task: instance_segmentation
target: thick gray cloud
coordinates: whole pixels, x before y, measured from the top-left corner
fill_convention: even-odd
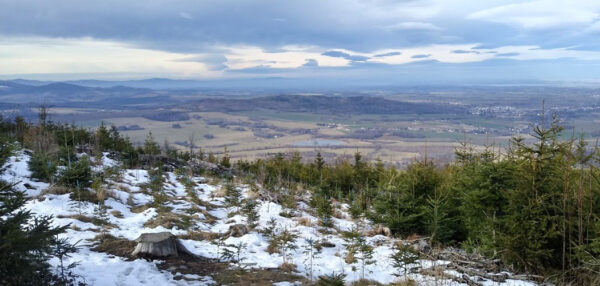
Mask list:
[[[452,0],[291,0],[287,1],[275,0],[105,0],[0,0],[0,40],[4,37],[85,38],[115,42],[132,47],[189,54],[176,61],[203,63],[207,70],[233,72],[228,66],[228,47],[256,47],[266,52],[280,52],[291,46],[314,47],[315,53],[338,60],[345,59],[351,63],[346,67],[336,69],[349,70],[377,69],[387,72],[397,72],[404,69],[388,69],[385,64],[371,65],[373,60],[406,56],[415,59],[436,59],[436,54],[425,51],[405,53],[409,48],[439,45],[478,45],[477,47],[453,50],[453,56],[460,57],[483,55],[513,59],[524,55],[518,52],[489,49],[510,46],[535,46],[545,49],[563,48],[572,51],[600,51],[600,3],[590,0],[575,0],[571,1],[547,0],[524,1],[520,0]],[[299,62],[298,72],[309,69],[331,70],[323,59],[308,57]],[[267,73],[278,70],[262,62],[251,65],[244,65],[240,73]],[[485,58],[481,67],[499,65]],[[594,76],[594,71],[588,69],[588,75]],[[519,58],[526,63],[531,58]]]
[[[337,48],[346,48],[354,50],[368,50],[396,45],[411,45],[415,37],[408,31],[392,31],[381,28],[393,24],[403,18],[411,16],[411,12],[400,13],[396,11],[417,1],[375,1],[341,0],[323,1],[319,0],[287,1],[267,0],[261,1],[239,0],[176,0],[172,1],[156,0],[133,0],[129,1],[115,0],[96,1],[84,0],[60,0],[50,1],[28,0],[7,0],[2,2],[0,13],[0,34],[57,37],[89,37],[122,41],[147,47],[172,51],[194,52],[218,45],[246,44],[260,46],[269,49],[291,44],[306,44]],[[417,40],[424,42],[429,36]]]

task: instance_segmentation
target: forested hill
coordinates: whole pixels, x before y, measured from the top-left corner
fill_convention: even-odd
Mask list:
[[[430,103],[421,103],[392,100],[374,96],[350,96],[346,97],[313,95],[315,96],[297,95],[279,95],[244,99],[203,99],[191,104],[191,106],[195,106],[197,110],[206,111],[220,110],[223,111],[242,111],[255,110],[261,108],[279,111],[296,112],[306,112],[332,114],[444,114],[463,113],[467,111],[464,107]]]
[[[556,120],[534,129],[535,142],[531,145],[520,138],[511,139],[510,148],[501,152],[491,149],[477,151],[466,143],[457,149],[454,163],[440,165],[428,159],[414,161],[405,169],[399,170],[379,162],[366,162],[358,152],[352,160],[325,162],[319,154],[314,158],[303,158],[297,153],[281,154],[265,159],[232,162],[225,150],[223,157],[204,153],[200,148],[184,151],[158,144],[150,133],[143,145],[135,146],[115,129],[104,126],[92,131],[75,126],[52,123],[43,109],[38,123],[30,124],[19,118],[0,121],[1,164],[0,205],[0,284],[10,285],[77,284],[103,285],[122,280],[129,285],[137,285],[149,280],[167,284],[243,284],[244,279],[258,283],[337,285],[343,281],[371,284],[409,283],[416,284],[458,283],[472,285],[531,285],[546,281],[558,284],[597,285],[600,280],[600,151],[577,139],[561,140],[562,129]],[[191,257],[187,260],[167,258],[152,262],[131,256],[139,234],[169,231]],[[28,221],[37,216],[33,229]],[[69,239],[82,239],[77,246]]]

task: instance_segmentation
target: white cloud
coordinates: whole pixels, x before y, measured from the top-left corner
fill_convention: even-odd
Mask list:
[[[219,76],[219,72],[210,71],[205,64],[198,62],[182,62],[181,58],[189,57],[193,55],[138,48],[128,46],[117,42],[103,41],[88,38],[72,39],[28,37],[24,38],[0,37],[0,74],[5,75],[67,73],[71,74],[84,73],[152,73],[176,76],[214,77]]]
[[[431,23],[423,22],[400,22],[402,23],[398,23],[391,25],[383,27],[384,30],[393,31],[417,30],[421,30],[422,31],[424,30],[437,31],[441,30],[441,28]]]
[[[303,66],[308,59],[316,60],[321,67],[335,67],[348,66],[350,61],[343,58],[332,57],[321,55],[322,51],[318,50],[314,47],[288,46],[281,48],[281,51],[273,52],[268,52],[258,47],[242,46],[236,47],[222,48],[229,51],[225,56],[227,59],[226,65],[231,69],[235,70],[258,67],[281,68],[297,68]]]
[[[482,10],[469,14],[466,18],[501,23],[524,29],[539,30],[544,29],[561,28],[571,26],[582,26],[589,25],[600,17],[600,1],[594,0],[573,0],[569,1],[559,0],[540,0],[528,2],[504,5]]]
[[[363,62],[398,65],[427,60],[433,60],[444,63],[459,63],[480,62],[497,58],[510,59],[523,61],[567,58],[596,61],[600,60],[600,51],[591,51],[575,50],[568,47],[548,49],[543,49],[536,45],[518,45],[484,49],[476,47],[480,44],[443,44],[375,50],[368,52],[360,52],[347,49],[327,49],[315,46],[287,45],[273,51],[256,46],[214,47],[218,54],[187,53],[176,53],[131,47],[117,42],[102,41],[90,38],[70,39],[0,37],[0,75],[33,74],[95,74],[106,73],[157,74],[174,77],[214,78],[226,76],[223,67],[233,70],[255,68],[292,69],[303,67],[308,62],[317,62],[319,67],[347,67],[355,64],[350,57],[340,57],[323,55],[328,51],[335,51],[357,57],[365,57]],[[419,55],[429,55],[420,59]]]

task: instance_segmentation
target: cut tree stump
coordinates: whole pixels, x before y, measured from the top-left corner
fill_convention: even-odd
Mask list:
[[[178,257],[184,256],[187,257],[197,257],[186,249],[176,237],[169,232],[161,232],[159,233],[142,233],[135,241],[138,243],[132,253],[132,256],[136,257],[153,258]]]

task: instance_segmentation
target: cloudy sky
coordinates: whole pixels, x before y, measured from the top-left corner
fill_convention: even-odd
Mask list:
[[[527,1],[495,0],[232,0],[92,0],[0,0],[0,78],[65,79],[128,79],[158,77],[201,79],[282,77],[299,78],[323,78],[406,83],[415,82],[451,81],[455,82],[539,80],[570,81],[600,80],[600,0],[549,0]]]

